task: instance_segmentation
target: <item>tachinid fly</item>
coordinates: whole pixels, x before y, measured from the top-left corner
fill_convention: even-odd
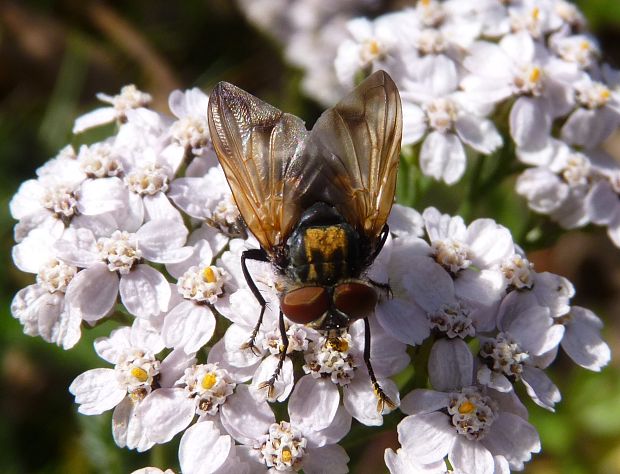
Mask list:
[[[261,325],[266,303],[247,270],[246,259],[271,262],[279,276],[280,308],[279,326],[283,344],[278,367],[270,380],[262,385],[271,389],[282,367],[288,344],[283,314],[292,322],[308,325],[335,338],[355,320],[363,318],[365,322],[365,340],[364,357],[378,400],[378,410],[392,403],[378,384],[370,362],[370,332],[368,319],[378,301],[378,288],[387,286],[373,283],[364,273],[380,251],[389,233],[386,223],[394,198],[402,132],[402,118],[400,96],[394,83],[387,73],[379,71],[372,74],[336,105],[323,113],[311,131],[307,131],[302,120],[275,108],[231,84],[220,82],[210,96],[208,112],[210,131],[214,147],[244,221],[260,243],[261,249],[243,251],[241,262],[246,281],[262,308],[256,327],[247,345],[251,347]]]

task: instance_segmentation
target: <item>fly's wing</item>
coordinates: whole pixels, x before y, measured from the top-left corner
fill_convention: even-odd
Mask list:
[[[308,141],[303,162],[306,169],[300,173],[304,175],[318,174],[317,179],[306,180],[307,186],[299,191],[305,203],[324,201],[334,205],[347,221],[374,243],[384,226],[393,204],[399,160],[402,131],[402,116],[400,96],[397,88],[390,76],[383,71],[377,71],[366,79],[334,107],[324,112],[313,128]]]
[[[308,133],[301,119],[283,112],[229,83],[220,82],[210,96],[208,111],[209,128],[214,147],[225,174],[242,217],[263,248],[272,256],[274,247],[284,242],[299,219],[301,212],[298,199],[284,199],[284,194],[295,195],[294,189],[299,181],[294,175],[294,170],[301,168],[295,164],[300,159],[306,137]]]

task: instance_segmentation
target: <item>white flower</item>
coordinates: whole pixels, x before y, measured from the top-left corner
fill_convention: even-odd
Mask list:
[[[511,109],[509,120],[511,136],[519,148],[531,150],[538,150],[546,146],[549,141],[553,119],[568,112],[572,104],[571,83],[578,78],[578,69],[575,64],[568,63],[557,59],[525,32],[503,36],[498,45],[481,41],[474,44],[470,49],[470,54],[464,61],[464,65],[471,73],[460,82],[466,91],[479,94],[481,101],[500,101],[512,96],[518,97]]]
[[[562,139],[571,145],[576,145],[591,149],[597,146],[612,134],[620,122],[620,93],[611,90],[606,84],[595,80],[584,72],[580,79],[573,84],[576,106],[575,110],[569,116],[563,126],[561,132]]]
[[[176,90],[171,93],[169,97],[169,107],[172,112],[178,119],[171,126],[171,133],[173,141],[177,143],[184,151],[188,151],[195,155],[200,155],[211,145],[207,118],[208,96],[197,88],[184,91]]]
[[[66,227],[96,227],[105,223],[110,213],[120,210],[126,203],[126,191],[121,181],[115,177],[99,179],[87,179],[86,173],[81,169],[79,161],[71,158],[59,158],[51,165],[46,166],[37,179],[28,180],[22,184],[10,202],[11,216],[20,221],[15,228],[15,239],[20,242],[31,230],[38,228],[46,229],[54,238],[60,237]]]
[[[129,110],[146,106],[151,102],[152,98],[149,94],[142,92],[135,87],[136,86],[132,84],[122,87],[119,95],[113,96],[98,92],[97,97],[100,101],[108,103],[112,105],[111,107],[103,107],[94,110],[77,118],[73,128],[73,133],[77,134],[89,129],[115,121],[124,122],[126,119],[126,115]]]
[[[343,41],[339,48],[335,61],[336,73],[341,84],[350,87],[354,86],[356,75],[363,71],[372,71],[386,67],[383,65],[390,60],[389,56],[398,50],[398,29],[405,26],[407,21],[406,14],[396,13],[382,16],[372,21],[365,18],[357,18],[349,21],[346,26],[352,38]]]
[[[128,396],[136,400],[141,400],[153,390],[154,378],[160,374],[160,362],[154,356],[163,349],[163,341],[158,337],[153,337],[152,331],[145,331],[142,326],[135,325],[131,328],[125,327],[112,331],[110,337],[98,338],[95,342],[95,349],[98,355],[109,363],[116,364],[114,369],[99,368],[86,371],[74,380],[69,389],[76,398],[76,403],[80,404],[79,412],[88,415],[100,414],[115,407]]]
[[[316,429],[325,428],[333,422],[336,415],[340,398],[339,390],[341,386],[344,407],[349,414],[365,425],[381,425],[383,421],[382,415],[388,413],[391,408],[378,399],[363,359],[364,343],[364,323],[360,320],[352,324],[349,329],[338,336],[314,335],[304,355],[305,363],[303,368],[307,375],[298,380],[288,405],[298,413],[297,423],[308,423]],[[393,403],[399,404],[399,394],[395,384],[388,377],[396,374],[405,368],[409,362],[405,345],[392,339],[373,319],[371,323],[371,362],[380,387]]]
[[[176,205],[192,217],[205,220],[214,227],[231,235],[239,234],[238,224],[240,216],[221,166],[211,167],[202,177],[183,177],[175,179],[171,184],[168,196]]]
[[[182,349],[187,353],[197,352],[202,347],[211,339],[216,325],[213,308],[228,304],[221,299],[227,299],[237,286],[225,269],[214,264],[212,248],[206,240],[200,240],[194,244],[192,253],[187,259],[166,265],[171,276],[178,278],[176,286],[179,302],[171,304],[171,309],[165,316],[162,334],[167,346]]]
[[[324,429],[313,429],[308,425],[297,425],[294,421],[277,423],[271,409],[265,402],[256,400],[244,385],[237,388],[239,393],[234,403],[227,402],[222,411],[222,425],[235,440],[245,446],[248,451],[248,457],[252,462],[251,473],[270,472],[291,472],[297,472],[302,469],[309,474],[346,473],[349,458],[341,447],[335,444],[350,430],[350,418],[342,417],[342,409],[336,417],[338,421]],[[289,405],[289,416],[292,421],[298,418]]]
[[[420,153],[420,166],[423,173],[451,184],[459,180],[464,173],[466,160],[464,144],[485,155],[490,154],[502,144],[502,139],[492,122],[484,117],[491,110],[487,107],[483,107],[468,94],[457,90],[459,78],[455,62],[445,56],[427,56],[412,64],[407,79],[402,79],[401,94],[403,101],[403,144],[415,143],[429,130],[428,136],[424,139]]]
[[[167,311],[171,293],[170,285],[161,273],[146,263],[141,263],[145,260],[158,263],[176,262],[187,258],[192,248],[183,247],[187,234],[187,229],[177,220],[156,220],[147,222],[134,233],[116,229],[109,237],[96,238],[89,229],[67,230],[64,238],[56,242],[55,247],[58,254],[62,259],[83,269],[73,280],[67,289],[67,302],[73,311],[77,311],[85,321],[94,322],[105,316],[111,311],[120,292],[121,300],[130,313],[145,318],[158,315],[161,311]]]
[[[595,371],[599,371],[609,363],[611,356],[610,347],[602,340],[600,332],[602,327],[602,321],[590,310],[577,306],[573,306],[568,314],[558,318],[557,322],[565,326],[565,331],[561,346],[573,361],[582,367]]]
[[[56,344],[70,350],[79,340],[81,335],[81,319],[78,314],[70,312],[65,304],[65,295],[68,286],[77,273],[77,267],[67,264],[56,258],[51,248],[50,236],[44,229],[34,229],[22,242],[13,248],[13,259],[17,267],[23,271],[37,274],[37,282],[19,291],[15,296],[11,305],[11,311],[14,317],[20,320],[26,334],[33,336],[40,336],[45,340]]]
[[[237,455],[235,443],[229,434],[221,434],[216,424],[212,421],[201,421],[188,428],[182,436],[179,448],[179,460],[183,474],[253,474],[248,463],[241,460]]]
[[[531,458],[531,453],[540,451],[540,442],[535,429],[524,419],[524,407],[514,398],[501,397],[497,392],[472,386],[473,358],[466,344],[459,339],[451,340],[443,339],[434,344],[429,361],[429,373],[433,387],[441,391],[427,390],[415,390],[402,399],[401,409],[409,415],[398,424],[398,434],[402,449],[408,457],[422,464],[438,463],[446,456],[455,472],[473,472],[483,474],[493,474],[497,462],[509,464],[511,469],[523,470],[523,463]]]
[[[564,334],[564,328],[555,322],[548,307],[539,306],[533,294],[528,298],[519,297],[518,292],[511,292],[501,303],[498,318],[498,327],[500,331],[494,338],[481,338],[480,355],[486,364],[478,370],[478,382],[500,391],[512,391],[511,380],[522,381],[525,385],[529,395],[539,405],[552,411],[554,406],[561,398],[559,390],[542,370],[551,363],[553,359],[542,362],[542,356],[556,349]]]

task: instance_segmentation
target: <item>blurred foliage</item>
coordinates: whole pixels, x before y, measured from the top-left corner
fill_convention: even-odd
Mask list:
[[[74,117],[96,106],[95,92],[116,93],[123,84],[134,83],[154,96],[156,109],[165,110],[168,93],[175,88],[201,87],[207,90],[223,78],[312,123],[321,109],[298,91],[301,73],[285,65],[275,42],[250,26],[230,0],[207,0],[163,1],[5,0],[0,3],[0,169],[0,262],[5,270],[0,276],[0,470],[3,474],[44,473],[124,473],[150,464],[165,468],[176,464],[175,446],[154,448],[150,453],[138,454],[116,448],[111,438],[110,416],[80,417],[66,388],[78,373],[101,364],[91,347],[95,337],[110,333],[109,323],[87,332],[80,344],[69,352],[23,335],[20,325],[10,315],[10,301],[17,290],[31,283],[33,278],[14,269],[10,258],[13,222],[8,213],[8,202],[21,182],[34,176],[34,170],[72,139],[70,133]],[[416,150],[409,150],[399,180],[399,199],[422,207],[432,204],[445,211],[464,215],[468,220],[489,215],[511,228],[519,242],[541,250],[531,254],[539,271],[548,270],[568,276],[577,286],[576,303],[592,308],[606,320],[606,335],[613,351],[620,347],[620,334],[617,316],[620,294],[620,253],[601,232],[576,232],[557,241],[558,231],[543,218],[531,215],[522,200],[514,194],[512,178],[497,165],[503,158],[494,156],[470,161],[466,187],[448,188],[418,175],[413,167]],[[599,375],[582,370],[560,357],[551,374],[565,396],[555,415],[531,406],[532,421],[541,433],[544,452],[527,465],[526,472],[555,474],[620,473],[620,369],[617,359]],[[583,0],[578,3],[588,17],[608,59],[620,64],[620,2],[616,0]],[[355,438],[347,447],[351,456],[351,473],[380,473],[384,448],[397,446],[395,433],[374,429],[366,439]],[[397,420],[389,417],[385,424],[394,426]]]

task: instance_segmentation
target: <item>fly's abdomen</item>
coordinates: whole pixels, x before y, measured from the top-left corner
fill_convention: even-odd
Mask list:
[[[298,281],[326,285],[332,285],[337,281],[354,276],[357,271],[358,263],[358,245],[355,232],[348,224],[333,224],[335,225],[303,227],[299,228],[294,232],[289,240],[289,264],[287,271],[292,278]]]

